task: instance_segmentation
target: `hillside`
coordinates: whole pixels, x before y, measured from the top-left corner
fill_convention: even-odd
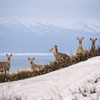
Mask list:
[[[11,97],[11,100],[14,100],[12,99],[17,97],[22,99],[20,100],[77,100],[92,100],[92,99],[96,100],[100,100],[100,63],[100,56],[96,56],[98,57],[91,58],[87,60],[73,65],[66,68],[61,69],[56,71],[50,72],[50,73],[35,77],[23,80],[15,81],[14,82],[0,83],[0,98],[3,98],[1,100],[5,100],[5,98],[7,98]]]

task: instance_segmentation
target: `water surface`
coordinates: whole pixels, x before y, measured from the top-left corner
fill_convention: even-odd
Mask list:
[[[11,65],[10,72],[15,72],[15,71],[23,69],[28,69],[26,68],[31,69],[31,67],[30,63],[28,59],[28,57],[31,58],[35,57],[34,63],[40,65],[45,65],[51,62],[51,60],[54,61],[55,59],[56,58],[52,55],[46,56],[47,55],[43,56],[30,56],[26,55],[28,56],[24,55],[25,56],[21,55],[22,56],[16,55],[12,55],[11,59],[10,62],[11,60]],[[6,62],[7,61],[7,57],[4,55],[0,55],[0,62]]]

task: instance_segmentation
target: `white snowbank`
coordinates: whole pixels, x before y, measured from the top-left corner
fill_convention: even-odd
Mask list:
[[[93,99],[97,100],[97,97],[99,98],[98,100],[100,100],[99,94],[100,92],[100,56],[96,56],[98,57],[91,58],[86,61],[84,61],[66,68],[52,72],[51,72],[47,74],[35,77],[23,80],[15,81],[14,82],[0,83],[0,98],[4,97],[9,98],[9,96],[15,96],[23,98],[21,99],[24,100],[45,100],[43,99],[48,100],[52,99],[55,100],[72,100],[72,98],[76,98],[79,100],[91,100],[91,98],[95,98]],[[84,91],[86,88],[86,92],[83,92],[81,91]],[[95,89],[95,93],[94,94],[94,90],[91,89]],[[82,92],[80,93],[78,92],[80,91]],[[84,96],[85,94],[86,96],[86,97]]]

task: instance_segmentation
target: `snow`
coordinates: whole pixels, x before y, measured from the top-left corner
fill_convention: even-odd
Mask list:
[[[7,52],[5,53],[0,53],[0,55],[4,55],[9,54],[15,55],[18,56],[16,55],[21,56],[23,56],[26,55],[24,56],[29,55],[34,55],[38,56],[36,55],[43,56],[52,55],[54,54],[46,53],[13,53],[9,52],[11,53]]]
[[[40,19],[36,18],[17,18],[13,19],[9,18],[11,19],[7,18],[8,19],[4,18],[2,19],[0,19],[0,25],[6,25],[4,24],[8,25],[7,24],[9,25],[9,22],[11,25],[11,22],[14,26],[14,24],[17,25],[22,25],[27,26],[25,27],[32,29],[30,30],[34,31],[33,27],[36,26],[41,26],[42,24],[42,27],[46,27],[51,25],[54,26],[60,27],[66,29],[74,30],[78,30],[83,31],[83,30],[85,31],[94,33],[94,31],[96,32],[100,32],[100,23],[99,19],[92,19],[94,18],[90,19],[78,19],[74,18],[76,19],[69,18],[65,19],[67,18],[63,19],[59,18],[54,19],[56,18],[51,19],[53,18],[48,19],[50,18],[43,19],[45,18]]]
[[[55,71],[39,76],[27,79],[17,81],[2,83],[0,83],[0,98],[4,97],[9,98],[11,95],[11,97],[15,96],[23,98],[21,99],[24,100],[61,100],[71,100],[76,98],[79,100],[90,100],[94,99],[96,100],[100,100],[100,56],[96,56],[98,57],[91,58],[85,61],[83,61],[79,63],[73,65],[66,68],[65,68]],[[95,90],[97,92],[93,93],[91,93]],[[86,95],[86,97],[84,96],[82,95]],[[86,91],[86,92],[83,91],[87,90]],[[78,92],[81,91],[80,93]],[[96,81],[97,79],[97,83]]]

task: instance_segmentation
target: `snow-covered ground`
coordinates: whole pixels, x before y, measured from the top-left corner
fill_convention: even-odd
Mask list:
[[[100,100],[100,56],[96,56],[98,57],[91,58],[86,61],[84,61],[66,68],[61,69],[53,72],[51,72],[47,74],[31,78],[17,81],[4,83],[0,83],[0,98],[3,98],[3,97],[7,98],[16,96],[22,98],[22,100]],[[1,100],[3,99],[0,99]]]

